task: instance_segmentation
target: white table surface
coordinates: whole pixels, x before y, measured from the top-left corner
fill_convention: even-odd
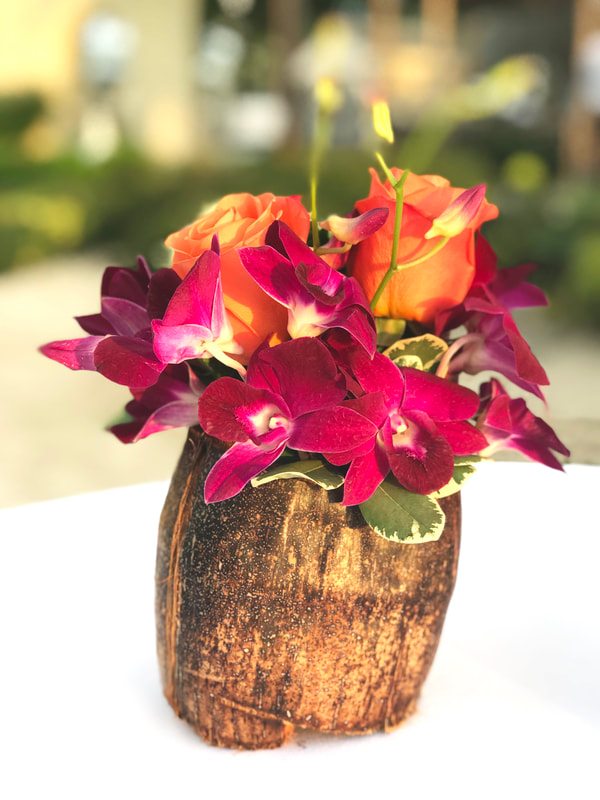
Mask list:
[[[530,463],[484,464],[463,492],[463,539],[458,581],[434,667],[425,686],[417,714],[395,732],[364,737],[330,737],[301,734],[280,750],[242,753],[208,747],[174,715],[161,694],[155,655],[153,604],[153,579],[157,522],[167,486],[162,483],[123,488],[0,511],[1,616],[0,705],[0,798],[147,798],[254,797],[419,798],[600,798],[600,525],[595,508],[600,492],[600,467],[569,465],[565,475]]]

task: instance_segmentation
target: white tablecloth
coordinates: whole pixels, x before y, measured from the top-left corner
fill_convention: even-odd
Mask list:
[[[241,753],[208,747],[175,717],[161,694],[155,656],[153,604],[156,527],[167,484],[142,485],[0,511],[0,551],[1,565],[0,798],[59,798],[64,800],[96,798],[294,797],[331,797],[474,798],[600,798],[600,648],[599,603],[600,525],[595,507],[600,491],[600,467],[571,465],[565,475],[531,463],[485,463],[463,491],[463,539],[458,581],[435,664],[424,689],[417,714],[394,733],[360,737],[330,737],[301,734],[277,751]]]

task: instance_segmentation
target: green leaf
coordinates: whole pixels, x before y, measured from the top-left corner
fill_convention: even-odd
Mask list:
[[[446,497],[460,491],[465,482],[475,473],[477,463],[481,462],[481,458],[477,456],[463,456],[455,458],[455,464],[453,476],[447,485],[429,496],[436,499]]]
[[[251,480],[252,487],[257,487],[278,479],[299,478],[306,479],[328,490],[339,488],[344,482],[344,477],[332,471],[320,460],[313,459],[311,460],[297,461],[292,463],[276,464],[261,473]]]
[[[448,348],[447,342],[431,334],[427,333],[422,336],[398,340],[384,352],[398,367],[414,367],[416,358],[420,364],[417,368],[424,370],[430,370],[442,357]]]
[[[398,338],[402,336],[406,328],[406,321],[401,319],[397,319],[381,317],[376,317],[375,320],[377,332],[377,338],[378,344],[386,347],[395,342]]]
[[[390,480],[385,480],[368,500],[360,504],[361,511],[366,521],[376,533],[391,541],[406,543],[419,543],[438,540],[443,530],[445,522],[445,516],[436,499],[430,496],[412,493]]]

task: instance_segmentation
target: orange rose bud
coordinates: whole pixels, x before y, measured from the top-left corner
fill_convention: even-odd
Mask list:
[[[375,310],[376,316],[417,321],[427,326],[433,323],[436,313],[462,302],[472,283],[475,270],[475,231],[486,221],[498,216],[498,208],[483,199],[475,215],[460,234],[454,235],[441,250],[415,267],[401,271],[394,275],[382,295]],[[425,240],[425,234],[431,229],[432,225],[465,190],[451,186],[447,180],[438,176],[421,176],[410,173],[404,186],[404,202],[400,240],[397,259],[398,263],[406,262],[422,256],[430,246]],[[389,208],[389,214],[385,223],[380,229],[351,249],[348,259],[348,272],[358,280],[368,299],[372,299],[390,265],[396,204],[395,193],[389,182],[382,183],[375,170],[371,170],[372,180],[369,196],[358,202],[355,207],[356,213],[361,214],[373,208]],[[404,172],[392,168],[394,179],[399,180]]]
[[[430,239],[438,236],[451,238],[462,233],[477,215],[485,198],[486,184],[480,184],[464,192],[455,199],[439,217],[434,220],[432,226],[425,234],[425,239]]]
[[[202,215],[193,223],[170,235],[165,243],[174,250],[172,267],[182,279],[189,272],[202,252],[210,248],[213,235],[218,234],[221,256],[221,274],[225,308],[232,326],[235,341],[243,347],[242,362],[247,363],[252,353],[266,337],[274,333],[279,341],[287,340],[287,309],[268,296],[251,278],[242,265],[237,250],[242,247],[264,245],[267,228],[276,220],[284,221],[303,241],[307,239],[310,223],[309,215],[298,196],[281,197],[268,193],[257,196],[241,193],[224,196],[212,210]]]

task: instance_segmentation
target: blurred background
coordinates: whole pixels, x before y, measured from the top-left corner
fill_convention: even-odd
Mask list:
[[[551,296],[550,310],[524,312],[517,321],[549,375],[548,407],[530,404],[556,427],[577,462],[600,463],[600,146],[600,2],[596,0],[172,0],[21,0],[3,3],[0,30],[0,352],[2,359],[0,506],[171,476],[186,431],[172,431],[126,447],[103,430],[121,416],[128,392],[92,373],[72,373],[35,352],[41,343],[80,335],[72,315],[98,311],[101,271],[109,264],[132,265],[140,252],[156,267],[170,265],[164,237],[196,218],[199,210],[225,193],[242,191],[308,195],[307,157],[314,117],[313,88],[318,77],[332,78],[344,98],[333,125],[334,148],[325,157],[319,191],[319,215],[349,212],[355,200],[368,194],[368,167],[374,163],[370,104],[376,96],[389,99],[397,142],[386,154],[388,162],[422,172],[442,174],[461,187],[487,182],[489,199],[500,206],[500,218],[485,228],[503,267],[531,261],[540,265],[535,279]]]

